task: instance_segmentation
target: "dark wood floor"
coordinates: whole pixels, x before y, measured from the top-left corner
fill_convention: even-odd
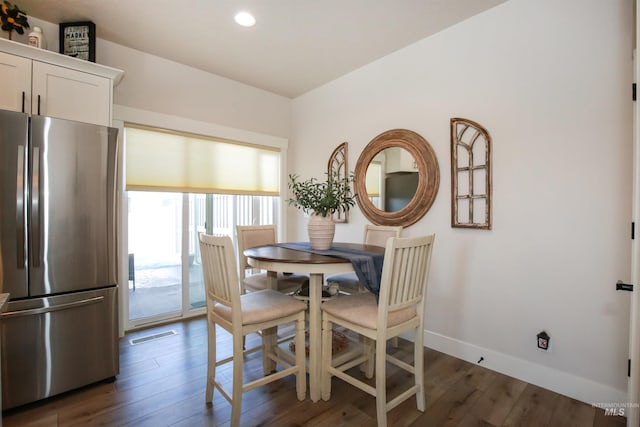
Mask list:
[[[120,374],[115,382],[98,384],[26,407],[5,412],[3,422],[5,427],[22,426],[81,426],[94,425],[117,426],[229,426],[230,406],[216,391],[212,408],[204,403],[206,363],[206,320],[200,318],[131,333],[121,340],[121,359]],[[414,399],[410,399],[389,413],[390,426],[624,426],[625,418],[605,416],[602,410],[580,402],[432,350],[425,350],[425,372],[427,407],[424,413],[417,411]],[[375,403],[372,397],[334,378],[331,401],[312,403],[308,398],[302,402],[296,400],[294,378],[290,377],[245,393],[241,422],[243,426],[375,426]],[[407,381],[407,375],[390,366],[387,383],[390,396]],[[261,359],[258,353],[247,356],[247,376],[253,378],[261,375]],[[172,329],[178,334],[132,346],[129,340]],[[411,343],[401,341],[397,353],[402,357],[411,357]],[[226,354],[230,354],[228,334],[217,334]],[[230,369],[222,369],[217,375],[231,382]]]

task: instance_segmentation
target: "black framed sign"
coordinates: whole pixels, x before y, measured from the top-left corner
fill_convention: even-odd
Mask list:
[[[59,23],[59,52],[66,55],[93,62],[95,62],[95,23],[88,21],[82,22]]]

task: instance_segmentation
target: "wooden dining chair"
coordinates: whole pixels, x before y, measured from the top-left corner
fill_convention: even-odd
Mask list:
[[[331,392],[331,377],[335,376],[376,397],[376,411],[378,426],[383,427],[387,425],[387,412],[415,394],[418,410],[424,412],[425,408],[424,377],[424,353],[423,340],[425,299],[434,235],[420,237],[389,239],[386,244],[379,300],[371,293],[361,293],[344,296],[327,302],[322,305],[322,372],[321,387],[323,400],[329,400]],[[332,329],[334,325],[338,325],[364,336],[373,342],[375,358],[375,388],[347,373],[348,369],[368,361],[372,354],[368,352],[333,366],[331,350]],[[413,385],[388,402],[386,396],[386,362],[388,362],[414,375]],[[386,353],[386,343],[389,338],[396,337],[406,331],[415,331],[413,366]]]
[[[271,245],[277,243],[277,234],[276,225],[262,225],[240,226],[236,226],[239,267],[239,274],[243,291],[254,291],[268,288],[268,279],[267,272],[262,271],[252,272],[253,268],[248,264],[246,255],[244,257],[244,250],[248,248],[266,245]],[[290,294],[297,290],[306,284],[308,287],[309,279],[307,275],[300,274],[277,273],[277,290],[284,293]]]
[[[200,234],[199,239],[206,292],[207,307],[208,351],[206,402],[211,403],[215,387],[231,405],[231,427],[239,426],[243,393],[254,388],[277,380],[289,375],[296,375],[296,395],[300,401],[306,398],[306,370],[304,352],[296,352],[294,365],[276,355],[276,335],[278,326],[295,322],[295,341],[297,348],[304,348],[305,304],[291,297],[270,289],[241,294],[231,237]],[[244,383],[243,378],[244,357],[243,342],[244,335],[262,330],[262,352],[265,377]],[[220,326],[232,335],[233,356],[218,361],[216,353],[216,326]],[[233,374],[231,395],[226,391],[220,381],[216,380],[216,367],[233,362]],[[284,369],[274,371],[278,364]]]
[[[403,226],[382,226],[367,224],[365,227],[363,242],[366,245],[371,245],[385,247],[388,239],[392,237],[400,237],[403,229]],[[367,288],[359,280],[355,272],[351,272],[331,275],[326,278],[327,285],[337,284],[340,288],[340,292],[344,294],[351,294],[361,292],[368,292]]]

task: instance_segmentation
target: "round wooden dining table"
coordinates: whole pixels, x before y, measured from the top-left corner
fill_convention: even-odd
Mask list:
[[[321,353],[321,300],[324,275],[353,271],[352,262],[348,259],[280,247],[276,245],[263,246],[245,249],[244,254],[248,259],[249,266],[259,269],[266,270],[270,279],[269,286],[274,290],[277,285],[276,273],[289,273],[310,274],[309,291],[309,383],[310,397],[313,402],[320,400]],[[339,247],[372,251],[373,250],[385,250],[374,246],[349,243],[338,243],[334,242],[332,248]]]

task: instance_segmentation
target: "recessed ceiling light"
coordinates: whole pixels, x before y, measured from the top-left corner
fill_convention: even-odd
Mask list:
[[[250,27],[254,25],[256,21],[256,20],[253,15],[247,12],[240,12],[236,14],[234,18],[236,22],[237,23],[242,26],[246,27]]]

